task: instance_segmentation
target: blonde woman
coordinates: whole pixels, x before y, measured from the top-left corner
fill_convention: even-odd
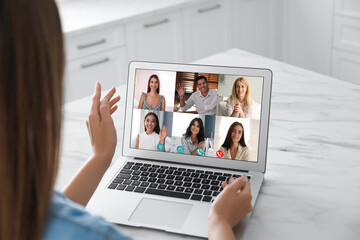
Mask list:
[[[255,102],[251,99],[250,88],[248,81],[245,78],[241,77],[236,79],[233,85],[232,91],[232,95],[228,98],[226,106],[227,108],[227,115],[231,117],[246,118],[252,118],[252,115],[255,109]]]

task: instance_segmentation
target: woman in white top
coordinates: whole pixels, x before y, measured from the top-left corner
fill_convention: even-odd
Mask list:
[[[226,106],[227,108],[227,115],[231,117],[248,118],[252,118],[252,114],[255,109],[255,103],[251,98],[250,91],[250,87],[248,82],[245,78],[241,77],[236,79],[233,85],[232,91],[232,95],[228,98]]]
[[[245,145],[244,129],[242,124],[238,122],[234,122],[230,127],[227,134],[226,138],[220,149],[224,154],[223,153],[223,158],[226,158],[236,160],[249,160],[250,158],[250,153],[249,148]]]
[[[163,129],[160,130],[158,117],[157,116],[154,112],[149,112],[145,117],[144,124],[145,128],[145,132],[138,134],[138,135],[135,148],[138,149],[157,150],[158,143],[159,144],[163,144],[165,150],[165,139],[168,133],[168,128],[164,125]]]

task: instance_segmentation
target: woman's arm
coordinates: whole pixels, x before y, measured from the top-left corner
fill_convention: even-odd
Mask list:
[[[142,109],[143,107],[144,102],[145,98],[145,94],[143,93],[142,92],[140,99],[138,107],[138,109]]]
[[[160,138],[159,143],[164,145],[164,150],[162,151],[165,151],[165,140],[168,133],[168,129],[166,125],[165,124],[161,130],[160,129],[159,138]]]
[[[243,176],[235,180],[232,178],[229,179],[230,184],[225,183],[227,182],[222,182],[222,186],[224,189],[217,197],[212,205],[208,220],[208,235],[209,239],[225,239],[227,240],[235,238],[232,228],[239,222],[249,213],[252,211],[251,201],[252,197],[250,189],[250,183],[249,183],[246,175]]]
[[[115,92],[115,88],[111,89],[107,95],[100,101],[101,89],[101,85],[97,81],[91,110],[88,118],[86,122],[92,146],[93,152],[92,156],[87,160],[85,164],[76,174],[63,191],[66,196],[73,201],[85,206],[86,205],[96,189],[105,172],[111,163],[115,150],[117,140],[115,127],[111,115],[117,108],[116,104],[120,99],[120,95],[112,99]]]
[[[161,111],[165,111],[166,105],[166,101],[164,96],[163,99],[161,106]]]

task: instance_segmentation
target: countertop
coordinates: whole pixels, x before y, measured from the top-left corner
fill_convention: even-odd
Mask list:
[[[360,239],[360,86],[349,83],[283,63],[236,49],[232,49],[197,61],[197,63],[212,65],[262,67],[271,69],[273,73],[273,81],[268,154],[265,178],[243,239]],[[64,104],[64,119],[62,131],[62,144],[60,168],[56,185],[56,189],[62,189],[91,153],[91,149],[85,122],[91,103],[91,97]],[[197,239],[148,229],[141,229],[124,226],[117,227],[135,239]],[[117,128],[118,144],[113,163],[120,157],[121,150],[125,101],[124,96],[120,101],[118,111],[113,116]],[[126,85],[117,87],[119,95],[125,96]]]
[[[117,25],[152,15],[154,16],[159,15],[181,8],[199,4],[203,2],[209,2],[209,0],[160,0],[153,1],[143,0],[73,0],[69,1],[58,2],[58,5],[64,34],[68,37],[79,34],[90,29],[102,28],[108,26]]]

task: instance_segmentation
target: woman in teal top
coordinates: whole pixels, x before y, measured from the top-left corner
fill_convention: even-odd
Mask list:
[[[149,78],[148,82],[147,93],[142,93],[141,97],[139,102],[138,109],[143,109],[152,110],[165,111],[166,106],[165,97],[159,94],[160,90],[160,82],[159,78],[156,74],[152,74]]]
[[[54,0],[1,0],[0,5],[0,175],[0,239],[22,240],[57,239],[85,239],[89,240],[102,239],[129,239],[103,219],[87,213],[84,208],[91,197],[112,160],[115,150],[117,138],[113,120],[111,116],[117,109],[116,103],[120,100],[119,96],[114,97],[115,88],[111,89],[108,94],[101,99],[101,86],[97,82],[89,116],[86,122],[92,146],[92,153],[85,165],[80,169],[62,193],[54,192],[54,186],[59,163],[63,89],[63,78],[65,62],[62,30],[58,11]],[[209,239],[227,239],[234,238],[232,227],[251,211],[251,199],[250,184],[244,176],[235,180],[229,179],[229,184],[222,182],[224,189],[218,196],[212,205],[209,221]]]

